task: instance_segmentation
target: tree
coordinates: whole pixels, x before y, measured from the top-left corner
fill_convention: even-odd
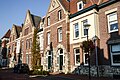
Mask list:
[[[87,41],[83,41],[82,44],[83,49],[85,53],[89,51],[90,53],[93,52],[93,51],[95,47],[92,41],[93,40],[89,40]]]
[[[1,38],[0,41],[0,47],[1,49],[2,42]]]
[[[37,39],[37,35],[38,29],[35,28],[34,33],[32,47],[31,51],[32,53],[32,59],[31,60],[32,64],[32,68],[33,70],[39,68],[41,68],[41,57],[40,50],[39,43]]]

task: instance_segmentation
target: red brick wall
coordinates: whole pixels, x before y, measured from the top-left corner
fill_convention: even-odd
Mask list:
[[[109,51],[107,43],[110,38],[111,38],[111,34],[108,33],[108,28],[107,24],[108,26],[107,21],[107,17],[105,13],[105,11],[108,11],[112,9],[117,8],[118,12],[117,10],[118,15],[118,19],[119,25],[120,26],[120,2],[119,2],[112,4],[99,10],[99,23],[100,37],[100,49],[99,58],[100,64],[108,64],[111,62],[109,61],[110,59]],[[119,28],[119,35],[120,33],[120,27]],[[114,36],[116,36],[115,34]]]
[[[64,20],[61,22],[62,21],[58,22],[58,11],[61,10],[62,12],[62,19],[65,19],[66,18],[66,14],[65,16],[64,12],[61,7],[59,7],[54,10],[48,13],[48,14],[50,17],[50,26],[48,29],[47,22],[47,17],[49,16],[46,16],[45,21],[45,25],[44,29],[45,27],[44,32],[44,49],[46,49],[48,45],[46,44],[47,38],[47,33],[50,29],[50,40],[53,44],[53,48],[56,48],[59,43],[58,40],[58,32],[57,31],[59,26],[63,27],[62,28],[62,42],[60,42],[66,49],[67,47],[67,37],[66,32],[68,27],[66,21],[67,20]]]

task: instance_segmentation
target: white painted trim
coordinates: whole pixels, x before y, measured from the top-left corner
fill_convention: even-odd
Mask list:
[[[77,9],[78,11],[82,10],[84,5],[83,1],[81,1],[77,3]],[[79,7],[80,3],[82,6],[82,8],[80,10]]]
[[[77,48],[74,48],[74,54],[75,58],[74,57],[75,62],[74,60],[75,64],[75,66],[79,66],[80,64],[81,63],[76,64],[76,55],[79,55],[81,54],[79,53],[76,54],[76,51],[75,50],[78,49],[79,49],[80,52],[80,48],[79,47],[75,47]],[[79,57],[80,59],[80,56]]]
[[[112,13],[112,12],[116,12],[117,10],[117,8],[116,8],[106,11],[105,12],[106,15]]]
[[[84,66],[88,66],[88,64],[85,64],[85,54],[89,54],[87,53],[83,53],[84,65]]]
[[[111,61],[111,65],[114,66],[120,66],[120,63],[113,63],[113,56],[112,58],[113,55],[111,50],[112,46],[111,44],[110,46],[110,51]],[[120,54],[120,53],[115,53],[116,55],[119,54]],[[119,45],[120,45],[120,44],[119,43]]]
[[[110,33],[118,31],[118,29],[116,29],[111,31],[110,28],[109,19],[109,15],[107,15],[107,19],[108,25],[108,33]],[[117,24],[118,22],[118,16],[117,18]],[[117,16],[117,13],[116,14]]]

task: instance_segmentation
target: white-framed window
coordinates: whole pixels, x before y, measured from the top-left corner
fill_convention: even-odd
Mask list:
[[[75,65],[80,65],[80,49],[79,48],[75,48],[74,50],[75,60]]]
[[[57,61],[57,65],[61,66],[65,65],[65,59],[64,50],[61,48],[58,49]]]
[[[88,62],[89,54],[88,53],[84,53],[84,65],[87,66],[88,66]]]
[[[119,65],[120,67],[120,44],[115,44],[110,46],[111,57],[111,61],[112,65]]]
[[[47,43],[49,46],[50,42],[50,32],[48,32],[47,35]]]
[[[87,36],[88,32],[87,31],[89,30],[86,29],[84,25],[88,23],[88,22],[87,18],[86,20],[83,20],[82,23],[82,37],[83,37]]]
[[[40,24],[40,29],[44,28],[43,27],[43,23]]]
[[[43,47],[43,34],[41,34],[40,37],[40,48],[42,51]]]
[[[29,47],[29,39],[27,39],[26,42],[26,49],[30,48]]]
[[[117,12],[112,12],[114,13],[111,13],[107,15],[108,23],[108,29],[109,33],[113,32],[118,31],[118,23],[117,16]]]
[[[47,19],[47,26],[51,25],[50,24],[50,16],[48,16]]]
[[[77,3],[77,9],[78,11],[82,10],[84,5],[83,1],[81,1]]]
[[[62,40],[62,28],[58,28],[58,42],[61,42]]]
[[[29,66],[29,54],[26,54],[26,62]]]
[[[74,39],[79,38],[79,27],[78,23],[76,23],[72,26],[74,26]]]
[[[58,12],[58,20],[61,20],[62,18],[62,13],[60,9]]]

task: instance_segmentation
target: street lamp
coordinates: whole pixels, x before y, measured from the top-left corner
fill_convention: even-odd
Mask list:
[[[97,78],[99,74],[98,73],[98,60],[97,47],[96,40],[99,38],[95,35],[92,39],[94,43],[95,47],[96,60],[97,73]]]
[[[90,69],[90,58],[89,49],[88,51],[88,60],[89,72],[89,80],[91,80]],[[88,33],[89,27],[92,25],[88,24],[84,24],[84,28],[86,29],[87,35],[87,43],[88,41]],[[88,45],[87,45],[88,47],[90,46]]]

